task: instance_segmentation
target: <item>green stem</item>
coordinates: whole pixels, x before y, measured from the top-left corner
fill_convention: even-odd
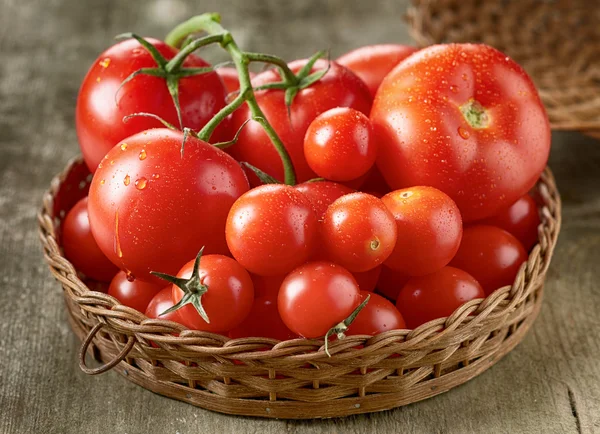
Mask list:
[[[291,70],[285,61],[279,57],[267,54],[247,52],[246,55],[251,62],[260,62],[272,64],[278,67],[282,78],[286,84],[293,85],[293,86],[298,85],[299,81],[295,74]]]

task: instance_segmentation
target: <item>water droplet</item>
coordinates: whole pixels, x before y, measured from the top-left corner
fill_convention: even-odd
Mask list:
[[[120,146],[121,150],[125,151],[126,150],[128,145],[126,144],[128,143],[122,143]]]
[[[141,177],[135,181],[135,187],[139,190],[143,190],[147,185],[147,179],[143,177]]]
[[[105,180],[103,178],[100,182],[101,185],[104,185],[105,184]]]
[[[152,178],[157,179],[161,178],[160,177],[160,175],[158,174],[154,174],[153,173]]]
[[[123,258],[123,253],[121,248],[119,234],[119,219],[118,208],[115,213],[115,244],[116,252],[119,258]]]
[[[146,151],[144,150],[146,149],[142,149],[139,154],[139,159],[142,160],[146,159],[147,155]]]
[[[109,65],[111,61],[111,59],[109,58],[104,58],[103,60],[99,62],[100,66],[104,68],[107,68]]]
[[[126,278],[129,282],[133,282],[135,279],[135,277],[130,270],[126,270]]]
[[[127,186],[130,184],[130,176],[128,175],[126,175],[124,179],[124,185]]]
[[[98,166],[98,168],[102,168],[102,164],[101,162]]]
[[[466,129],[461,126],[459,126],[458,129],[458,133],[461,137],[462,138],[466,140],[470,137],[470,132]]]
[[[458,87],[455,85],[451,85],[450,88],[451,92],[456,93],[458,92]]]
[[[114,165],[115,163],[114,159],[113,161],[112,159],[110,162],[110,165]]]
[[[97,83],[101,82],[101,78],[99,77],[97,77],[96,80],[96,82],[99,82]]]
[[[463,73],[462,76],[462,80],[467,81],[468,77],[466,73]]]

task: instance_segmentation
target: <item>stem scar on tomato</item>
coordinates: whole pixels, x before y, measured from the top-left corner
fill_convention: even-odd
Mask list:
[[[489,115],[484,107],[475,99],[471,98],[464,104],[460,106],[460,110],[468,124],[473,128],[478,129],[483,129],[488,127],[490,123],[490,119]]]

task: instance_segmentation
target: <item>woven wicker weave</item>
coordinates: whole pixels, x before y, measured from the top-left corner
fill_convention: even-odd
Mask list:
[[[539,228],[540,241],[520,270],[513,286],[501,288],[485,299],[468,302],[447,318],[432,321],[414,330],[395,330],[373,337],[350,336],[329,346],[332,357],[325,355],[322,340],[299,339],[281,342],[263,338],[230,339],[210,333],[187,330],[181,325],[163,320],[152,320],[103,293],[93,292],[79,279],[71,263],[62,256],[56,230],[61,216],[86,194],[90,176],[81,160],[74,160],[53,181],[43,200],[43,207],[38,217],[40,237],[51,272],[62,285],[72,328],[84,342],[80,356],[82,369],[91,375],[113,368],[130,380],[154,392],[219,412],[266,417],[293,418],[331,417],[389,409],[434,396],[466,381],[484,371],[521,341],[539,312],[545,275],[550,262],[560,228],[561,216],[560,200],[551,172],[547,168],[537,186],[541,207],[542,223]],[[87,350],[106,364],[93,370],[85,366],[85,357]]]
[[[422,46],[447,42],[484,42],[497,48],[509,55],[524,67],[534,80],[547,110],[553,130],[578,130],[600,139],[600,4],[594,0],[491,0],[413,0],[407,16],[413,38]]]

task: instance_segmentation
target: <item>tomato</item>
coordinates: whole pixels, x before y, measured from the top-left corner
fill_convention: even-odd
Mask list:
[[[399,293],[402,288],[411,277],[398,271],[397,271],[383,265],[381,269],[380,275],[376,285],[376,291],[387,298],[395,301],[397,298]]]
[[[432,273],[447,265],[454,256],[459,247],[462,234],[462,222],[461,215],[455,203],[446,194],[432,187],[414,187],[395,191],[386,195],[381,199],[394,216],[398,227],[397,243],[393,252],[385,263],[389,267],[411,276],[418,276]]]
[[[269,90],[256,92],[256,99],[267,119],[283,142],[293,162],[298,182],[303,182],[316,177],[304,158],[303,143],[306,130],[315,117],[329,109],[337,107],[350,107],[368,115],[372,99],[364,83],[349,70],[333,62],[328,65],[327,60],[320,59],[314,65],[313,72],[329,68],[327,72],[321,79],[305,89],[299,91],[293,101],[288,114],[283,90]],[[243,129],[236,144],[229,149],[238,161],[248,162],[279,180],[283,180],[284,171],[279,155],[263,129],[257,122],[251,121]],[[277,70],[268,70],[256,76],[252,82],[255,87],[282,80]],[[249,108],[245,104],[232,115],[232,130],[237,132],[250,116]],[[298,60],[289,64],[290,69],[296,73],[306,64],[308,60]]]
[[[324,261],[307,263],[297,268],[288,275],[283,282],[278,297],[278,307],[282,320],[290,330],[299,335],[308,338],[324,337],[328,330],[347,318],[361,302],[360,292],[358,286],[351,273],[338,265]]]
[[[251,310],[249,314],[243,322],[229,332],[229,337],[233,339],[247,337],[263,337],[281,340],[286,340],[293,339],[298,336],[289,330],[280,317],[277,304],[277,294],[259,297],[255,299]]]
[[[368,193],[380,198],[391,191],[390,187],[387,184],[377,166],[374,166],[368,173],[364,181],[360,186],[360,190]]]
[[[310,203],[304,194],[290,186],[279,184],[267,184],[253,189],[239,198],[232,207],[227,219],[226,230],[227,243],[234,258],[251,273],[266,276],[275,276],[287,273],[307,260],[315,244],[318,226],[317,219]]]
[[[498,227],[507,231],[517,238],[523,245],[526,250],[529,252],[538,241],[538,233],[537,229],[540,224],[540,218],[535,200],[530,195],[526,194],[509,207],[502,210],[494,216],[477,223]]]
[[[157,64],[150,54],[134,38],[117,43],[102,53],[93,64],[83,81],[78,96],[76,110],[76,126],[79,142],[85,161],[91,172],[94,172],[102,159],[117,143],[130,136],[141,131],[162,126],[159,121],[146,117],[137,117],[123,123],[123,117],[139,112],[147,112],[157,115],[171,124],[179,126],[176,109],[164,78],[140,74],[117,90],[129,75],[142,68],[155,68]],[[214,72],[179,79],[179,97],[183,126],[198,132],[225,104],[225,89],[218,75]],[[159,40],[147,39],[169,61],[179,51]],[[183,67],[206,67],[210,65],[198,56],[191,55],[184,62]]]
[[[397,240],[397,227],[394,217],[388,209],[382,200],[365,193],[358,192],[343,196],[331,204],[327,210],[321,226],[322,240],[329,259],[333,262],[341,265],[351,272],[364,272],[376,267],[385,261],[395,248]]]
[[[183,158],[180,153],[183,133],[165,129],[153,129],[131,136],[113,148],[99,166],[91,183],[88,207],[92,232],[100,248],[111,261],[137,278],[162,283],[149,273],[153,270],[175,274],[184,263],[196,254],[200,247],[205,246],[205,252],[226,254],[225,225],[227,215],[234,201],[249,189],[247,178],[237,162],[224,152],[193,137],[187,138]]]
[[[86,286],[92,291],[100,292],[103,293],[107,293],[109,288],[109,283],[111,282],[106,282],[94,280],[92,279],[84,279],[83,281]]]
[[[176,311],[181,323],[192,329],[218,333],[227,332],[240,324],[250,312],[254,297],[254,291],[252,281],[249,274],[241,265],[231,258],[221,255],[205,255],[200,258],[197,270],[198,285],[193,288],[196,293],[192,296],[199,300],[209,321],[202,317],[193,303],[185,304]],[[185,264],[176,276],[181,279],[190,283],[194,281],[193,274],[198,258]],[[175,306],[181,302],[184,296],[189,296],[188,291],[174,283],[172,287],[172,300]]]
[[[132,278],[122,271],[119,271],[114,277],[111,282],[108,290],[108,294],[116,298],[122,304],[132,308],[140,312],[145,312],[150,302],[153,298],[165,285],[159,285]]]
[[[447,266],[429,275],[411,278],[400,291],[398,297],[396,305],[404,318],[408,327],[413,329],[429,321],[451,315],[455,310],[465,303],[471,300],[485,297],[483,289],[474,277],[462,270]]]
[[[361,291],[371,292],[374,291],[382,271],[382,266],[378,266],[376,267],[364,272],[353,272],[352,274],[356,281]]]
[[[304,154],[309,166],[318,176],[335,181],[350,181],[366,174],[375,162],[377,154],[377,144],[374,139],[371,124],[368,117],[362,113],[354,109],[346,107],[338,107],[327,111],[316,117],[309,126],[304,139]]]
[[[228,94],[238,91],[240,86],[238,73],[236,68],[230,67],[222,67],[215,70],[221,79]],[[256,75],[249,71],[250,77],[252,78]]]
[[[262,276],[251,274],[251,278],[253,283],[254,288],[254,292],[255,298],[264,297],[276,297],[282,283],[286,275],[272,276]]]
[[[497,289],[512,284],[522,263],[526,261],[528,257],[527,253],[520,242],[512,235],[506,231],[497,227],[480,225],[465,228],[459,250],[450,264],[469,273],[478,280],[487,296]]]
[[[361,290],[361,297],[363,301],[370,294],[370,299],[363,309],[358,314],[345,333],[347,335],[375,335],[389,330],[406,329],[405,321],[395,305],[380,295],[367,292]]]
[[[304,194],[310,202],[317,217],[321,221],[324,217],[327,209],[334,201],[340,197],[354,192],[355,190],[342,184],[328,181],[312,181],[296,185],[294,188]]]
[[[62,226],[62,246],[65,256],[73,265],[76,269],[91,279],[109,283],[119,270],[104,254],[100,249],[94,238],[90,229],[87,206],[88,202],[88,198],[84,197],[76,203],[74,207],[68,212]]]
[[[159,291],[150,301],[145,311],[145,315],[150,318],[167,320],[177,322],[181,322],[177,313],[175,310],[164,315],[160,315],[174,305],[172,298],[172,290],[170,286],[167,286]]]
[[[507,56],[489,46],[473,44],[448,44],[425,48],[399,64],[385,79],[378,90],[370,117],[380,146],[377,164],[389,185],[395,189],[419,185],[429,185],[444,191],[456,202],[466,222],[489,217],[516,201],[534,186],[547,162],[550,146],[550,131],[548,119],[534,84],[523,69]]]

